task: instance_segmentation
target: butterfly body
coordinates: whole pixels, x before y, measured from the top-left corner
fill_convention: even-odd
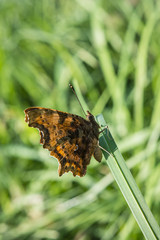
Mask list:
[[[30,127],[38,128],[41,136],[40,143],[43,144],[43,147],[48,149],[51,155],[58,159],[59,163],[59,167],[58,171],[60,176],[69,171],[73,172],[73,176],[77,175],[81,177],[85,175],[86,173],[87,166],[90,162],[91,157],[93,154],[97,161],[101,162],[102,155],[98,145],[99,130],[99,126],[95,120],[93,115],[88,111],[85,119],[77,115],[59,111],[52,109],[37,107],[26,108],[25,113],[26,117],[25,120]]]

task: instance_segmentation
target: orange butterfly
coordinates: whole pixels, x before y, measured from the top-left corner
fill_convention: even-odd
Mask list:
[[[98,145],[99,130],[99,126],[95,120],[93,115],[88,111],[87,112],[86,120],[80,116],[68,113],[46,108],[36,107],[32,107],[25,110],[25,120],[28,124],[29,128],[30,127],[38,128],[41,136],[40,143],[43,144],[43,147],[48,149],[51,155],[57,158],[59,162],[59,167],[58,171],[60,176],[69,171],[73,172],[73,176],[77,175],[81,177],[85,175],[86,173],[87,166],[90,162],[91,156],[94,155],[95,159],[100,162],[102,158],[102,153]]]

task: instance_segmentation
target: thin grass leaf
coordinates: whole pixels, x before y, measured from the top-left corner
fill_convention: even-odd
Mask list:
[[[143,197],[135,181],[124,160],[117,146],[108,129],[103,132],[103,136],[100,137],[100,145],[112,154],[113,155],[108,155],[108,153],[104,151],[103,152],[104,155],[107,161],[107,163],[122,193],[136,220],[144,235],[146,239],[150,240],[155,239],[160,239],[160,230],[158,225],[154,218]],[[97,115],[97,119],[99,123],[101,127],[102,126],[106,125],[105,120],[104,120],[102,115]]]
[[[139,49],[137,57],[137,66],[135,76],[135,84],[134,99],[134,103],[135,123],[135,127],[137,130],[142,128],[144,124],[144,113],[143,115],[144,107],[144,90],[146,86],[147,82],[147,57],[149,46],[149,45],[152,35],[153,30],[156,24],[159,19],[159,11],[155,12],[153,12],[144,28],[141,36],[141,40],[139,45]]]

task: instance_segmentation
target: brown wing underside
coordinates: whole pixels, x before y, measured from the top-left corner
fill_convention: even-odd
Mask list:
[[[34,127],[39,129],[41,137],[40,142],[43,146],[49,150],[51,155],[57,158],[59,162],[59,176],[63,175],[66,172],[71,171],[75,175],[84,176],[86,172],[87,165],[89,164],[92,154],[93,154],[98,142],[98,140],[92,136],[92,126],[90,122],[76,115],[63,112],[51,109],[36,107],[25,109],[26,116],[25,120],[30,127]]]

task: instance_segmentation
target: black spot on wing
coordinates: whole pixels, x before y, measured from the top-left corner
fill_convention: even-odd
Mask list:
[[[74,133],[75,134],[75,138],[79,138],[79,130],[77,128]]]
[[[59,153],[55,147],[54,152],[59,158],[59,159],[63,158],[62,154]]]
[[[64,132],[61,130],[62,129],[58,130],[58,134],[60,135]]]
[[[57,114],[59,115],[59,119],[58,122],[59,124],[63,124],[64,122],[67,117],[67,113],[58,112],[57,110]]]
[[[56,126],[54,124],[53,126],[53,130],[56,130]]]
[[[74,130],[76,131],[68,130],[67,134],[68,133],[67,135],[70,139],[74,139],[79,137],[79,130],[78,129]]]
[[[51,109],[45,109],[45,114],[47,115],[51,115],[57,112]]]
[[[71,127],[75,127],[75,121],[72,121],[70,124]]]
[[[65,157],[63,157],[60,161],[60,162],[63,167],[66,163],[67,162]]]

